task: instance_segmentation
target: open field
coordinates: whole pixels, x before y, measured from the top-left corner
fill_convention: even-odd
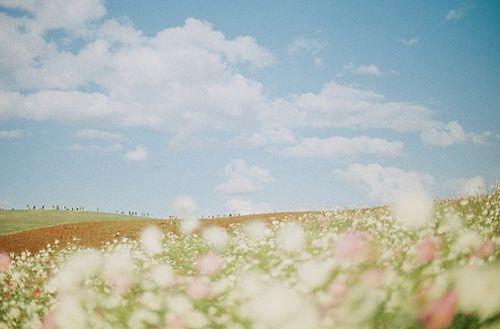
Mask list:
[[[83,216],[73,216],[68,220],[47,216],[33,220],[25,219],[33,215],[47,215],[29,211],[14,219],[12,217],[7,221],[17,232],[0,235],[0,251],[11,252],[20,252],[26,250],[34,252],[44,248],[49,244],[57,240],[63,245],[71,242],[86,247],[100,247],[105,243],[117,238],[127,237],[133,239],[137,239],[141,230],[150,225],[155,225],[164,232],[177,232],[177,224],[172,220],[149,219],[125,216],[100,216],[110,214],[96,213],[88,213]],[[287,213],[274,213],[259,215],[252,215],[202,220],[203,226],[216,225],[222,227],[228,227],[232,224],[258,220],[266,221],[291,219],[304,215],[304,212],[291,212]],[[34,226],[25,226],[26,222]],[[32,230],[28,227],[37,227]],[[76,221],[83,219],[80,223]],[[59,224],[65,222],[69,224]]]
[[[0,328],[224,328],[247,329],[257,328],[278,329],[380,328],[433,329],[497,328],[500,324],[499,248],[500,240],[500,189],[495,189],[491,194],[435,202],[427,218],[420,211],[424,205],[413,200],[403,215],[388,207],[319,213],[288,213],[226,218],[221,220],[181,222],[137,220],[72,224],[42,228],[1,236],[3,243],[33,248],[46,247],[34,253],[0,254]],[[48,238],[58,238],[61,242],[45,247]],[[77,235],[82,239],[74,244],[65,244]],[[414,221],[402,219],[404,214]]]
[[[49,210],[4,210],[0,212],[0,235],[32,229],[42,227],[54,226],[64,224],[88,222],[109,221],[131,220],[135,221],[145,219],[152,219],[142,217],[117,214],[102,212],[78,211],[69,211],[61,210],[57,211]]]

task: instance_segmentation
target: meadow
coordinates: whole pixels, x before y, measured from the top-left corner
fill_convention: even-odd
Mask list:
[[[64,224],[88,222],[112,221],[131,220],[137,220],[143,217],[132,216],[102,212],[81,211],[59,210],[2,210],[0,213],[0,235],[23,231],[36,228],[54,226]]]
[[[409,226],[394,209],[387,206],[349,211],[305,213],[278,219],[235,221],[223,225],[191,219],[175,222],[175,229],[166,229],[153,224],[144,228],[137,239],[117,236],[98,248],[90,248],[75,243],[54,241],[35,253],[23,252],[0,255],[0,328],[228,328],[232,329],[255,328],[430,328],[500,328],[500,267],[498,246],[500,242],[500,189],[495,188],[489,194],[435,201],[430,216],[416,226]]]

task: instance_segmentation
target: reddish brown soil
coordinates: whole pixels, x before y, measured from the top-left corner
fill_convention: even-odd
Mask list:
[[[65,224],[51,227],[47,227],[30,230],[4,235],[0,235],[0,251],[11,252],[18,253],[27,250],[31,252],[35,252],[46,247],[50,243],[58,239],[61,246],[71,242],[86,247],[99,247],[104,243],[112,240],[119,235],[119,237],[126,237],[136,239],[142,229],[149,225],[155,225],[165,232],[169,231],[177,232],[177,226],[175,221],[167,220],[129,220],[125,221],[88,222],[73,224]],[[269,221],[276,220],[284,220],[291,217],[297,217],[304,214],[303,212],[295,212],[291,213],[277,213],[261,215],[253,215],[234,217],[229,217],[214,219],[206,219],[202,221],[203,226],[212,225],[227,227],[236,222],[240,223],[255,220]],[[79,239],[74,242],[74,238]]]

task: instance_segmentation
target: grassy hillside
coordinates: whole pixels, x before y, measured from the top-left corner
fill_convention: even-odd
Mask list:
[[[140,220],[142,217],[122,215],[102,212],[72,211],[33,210],[4,210],[0,212],[0,235],[37,228],[66,224],[84,222],[109,221],[132,220]]]

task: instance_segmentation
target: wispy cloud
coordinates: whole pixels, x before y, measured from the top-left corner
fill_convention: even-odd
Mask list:
[[[475,4],[472,2],[465,2],[467,3],[463,3],[460,7],[453,9],[449,10],[445,17],[446,22],[447,21],[457,21],[463,19],[471,10],[475,8]]]
[[[0,139],[11,139],[23,137],[24,134],[22,130],[0,130]]]
[[[114,143],[107,145],[90,144],[86,144],[74,143],[67,147],[67,149],[74,151],[90,151],[108,153],[118,152],[122,150],[123,150],[123,145],[120,143]]]
[[[114,142],[123,140],[126,138],[121,134],[107,131],[94,129],[81,129],[83,130],[78,130],[75,135],[78,138],[83,139],[94,140],[98,140]]]
[[[148,152],[147,148],[142,145],[138,145],[135,149],[126,152],[125,156],[127,160],[132,161],[136,161],[136,162],[140,161],[144,161],[148,160],[149,156],[149,152]]]
[[[314,138],[306,138],[296,145],[287,148],[280,152],[280,154],[297,157],[322,158],[335,158],[349,156],[356,156],[368,154],[373,155],[395,157],[401,155],[404,146],[402,142],[396,141],[392,142],[384,139],[376,138],[370,138],[365,136],[350,138],[338,136],[334,136],[326,139]]]
[[[287,48],[287,53],[291,56],[298,56],[304,54],[308,54],[316,65],[320,65],[323,63],[323,59],[321,55],[326,45],[318,38],[310,38],[302,36],[299,36],[291,42]]]
[[[419,39],[415,37],[410,37],[412,38],[401,38],[399,41],[403,44],[408,47],[414,47],[419,43]]]
[[[348,72],[352,74],[358,75],[373,76],[380,77],[385,75],[396,74],[396,71],[393,70],[389,71],[382,71],[377,65],[373,64],[362,64],[358,66],[357,67],[354,63],[350,63],[348,64],[343,66],[343,70]]]

